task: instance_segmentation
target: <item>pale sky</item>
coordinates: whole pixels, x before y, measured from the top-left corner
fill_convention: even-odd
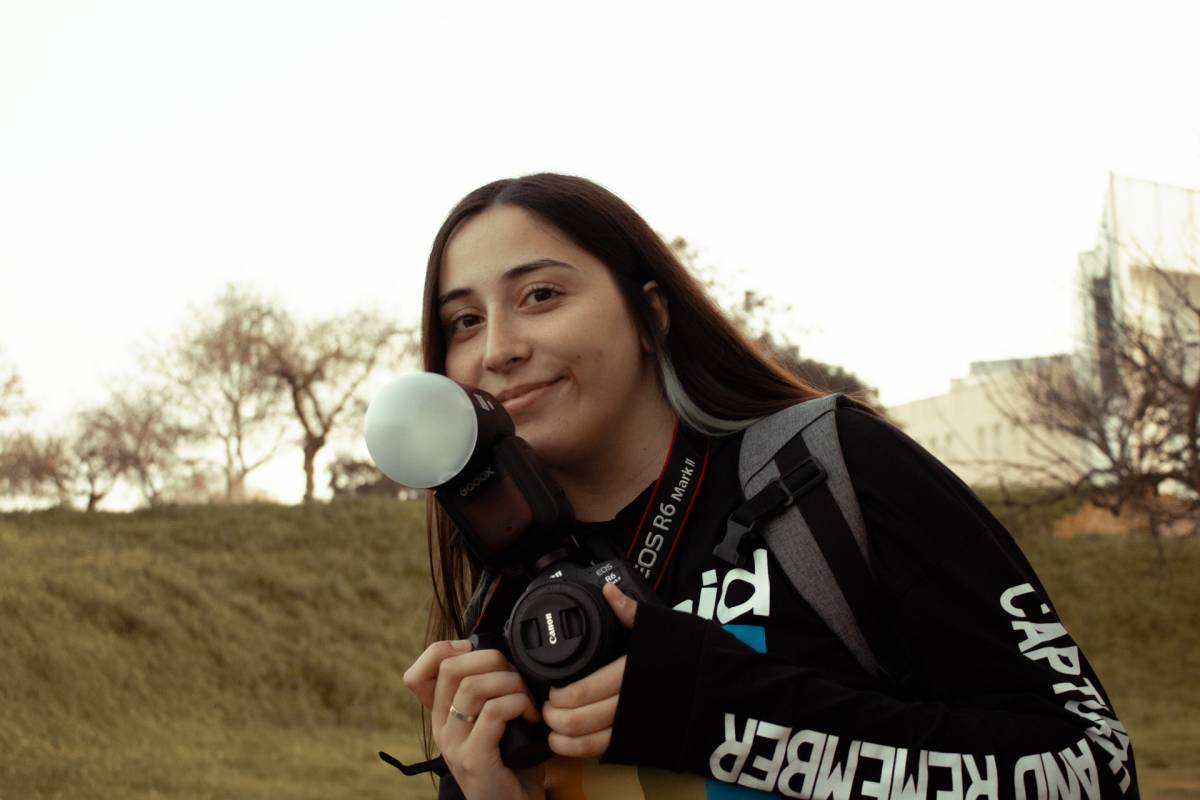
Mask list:
[[[414,322],[429,243],[445,213],[464,193],[494,178],[552,169],[590,177],[624,197],[665,236],[686,236],[731,284],[769,294],[793,310],[780,324],[811,357],[841,364],[877,387],[888,405],[940,393],[974,361],[1045,354],[1071,348],[1076,254],[1093,246],[1108,172],[1200,187],[1200,7],[1192,2],[647,2],[627,3],[175,2],[0,0],[0,359],[17,367],[45,426],[104,396],[106,386],[137,379],[137,354],[169,338],[188,306],[209,302],[230,280],[266,290],[299,314],[328,316],[365,304]]]

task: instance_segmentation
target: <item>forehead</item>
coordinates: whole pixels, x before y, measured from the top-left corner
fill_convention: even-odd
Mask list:
[[[439,277],[440,291],[445,291],[497,279],[506,270],[516,265],[547,258],[566,262],[583,269],[594,267],[603,269],[603,265],[589,253],[576,245],[564,234],[552,225],[518,207],[502,205],[491,207],[461,224],[450,239],[444,252]]]

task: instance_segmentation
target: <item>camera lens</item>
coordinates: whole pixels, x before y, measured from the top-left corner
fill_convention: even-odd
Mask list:
[[[602,612],[607,610],[603,596],[593,587],[570,581],[557,581],[537,587],[524,596],[513,610],[509,625],[509,643],[514,663],[521,672],[554,683],[568,682],[595,669],[607,648],[602,646],[611,633]]]

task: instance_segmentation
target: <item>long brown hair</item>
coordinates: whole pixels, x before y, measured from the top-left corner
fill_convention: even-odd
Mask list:
[[[433,240],[425,277],[422,324],[422,354],[425,371],[445,372],[446,339],[436,306],[442,260],[448,243],[461,223],[498,204],[520,207],[554,226],[610,268],[642,335],[653,343],[659,380],[670,403],[682,420],[700,428],[691,418],[731,422],[725,433],[745,426],[746,422],[825,393],[795,377],[748,340],[714,303],[663,240],[634,209],[607,189],[580,177],[548,173],[495,181],[470,192],[452,209]],[[427,632],[430,641],[464,636],[465,614],[479,579],[479,566],[469,559],[454,527],[431,497],[427,500],[427,531],[434,596]],[[669,309],[670,327],[664,335],[641,287],[649,280],[656,281]]]

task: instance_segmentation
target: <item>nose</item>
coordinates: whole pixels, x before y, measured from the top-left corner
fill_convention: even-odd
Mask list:
[[[492,372],[503,372],[528,359],[531,351],[531,347],[527,337],[523,335],[519,322],[501,317],[488,320],[486,334],[487,338],[483,365],[486,370]]]

